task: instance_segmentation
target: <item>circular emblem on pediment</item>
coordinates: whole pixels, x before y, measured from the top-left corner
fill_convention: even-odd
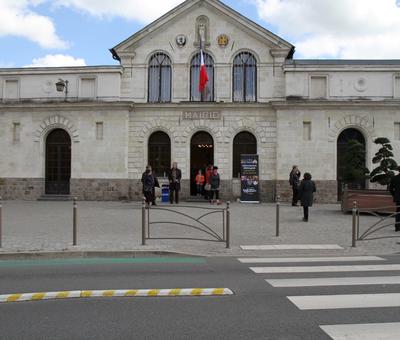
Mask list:
[[[179,34],[178,36],[177,34],[176,40],[176,44],[180,47],[181,47],[185,46],[186,42],[186,40],[187,40],[185,35],[183,34]]]
[[[359,92],[364,92],[367,88],[367,80],[364,78],[360,78],[356,80],[354,84],[354,88]]]
[[[222,47],[226,47],[228,45],[229,41],[229,37],[225,34],[220,34],[222,35],[219,35],[217,39],[218,43],[219,46]]]

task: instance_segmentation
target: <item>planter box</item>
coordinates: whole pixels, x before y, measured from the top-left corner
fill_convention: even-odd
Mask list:
[[[393,202],[393,198],[389,192],[385,190],[375,190],[365,189],[359,190],[345,189],[342,194],[341,206],[342,212],[348,212],[352,210],[353,206],[353,202],[357,202],[357,207],[360,209],[364,209],[376,212],[385,213],[392,213],[396,211],[395,203]]]

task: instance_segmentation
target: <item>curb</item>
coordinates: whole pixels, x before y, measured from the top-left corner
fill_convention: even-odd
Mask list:
[[[18,259],[22,260],[27,259],[52,259],[75,258],[103,258],[101,257],[110,258],[116,257],[121,258],[131,258],[154,257],[169,257],[167,256],[176,257],[203,257],[205,256],[168,251],[100,251],[92,250],[94,251],[65,250],[63,251],[32,251],[10,252],[0,252],[0,260],[13,260]]]
[[[215,296],[234,295],[233,291],[228,288],[186,288],[180,289],[177,288],[173,289],[154,289],[110,290],[84,290],[70,291],[48,292],[32,293],[10,294],[0,295],[0,303],[18,302],[27,301],[35,301],[60,299],[79,298],[117,297],[164,297],[197,296]]]

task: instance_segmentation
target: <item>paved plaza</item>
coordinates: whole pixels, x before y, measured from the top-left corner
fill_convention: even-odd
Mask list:
[[[190,240],[147,240],[145,246],[141,246],[141,202],[104,202],[78,201],[78,246],[72,246],[73,205],[72,201],[58,202],[26,201],[3,201],[2,246],[0,253],[15,252],[89,251],[112,252],[130,251],[175,252],[187,254],[212,256],[213,255],[229,256],[256,255],[292,255],[296,250],[285,249],[301,244],[314,245],[338,245],[344,249],[303,249],[296,252],[310,255],[323,254],[333,255],[372,254],[391,254],[400,252],[400,237],[391,227],[379,231],[373,236],[399,236],[399,237],[357,242],[357,248],[351,248],[352,214],[343,214],[340,210],[340,206],[335,204],[317,204],[311,208],[309,223],[302,222],[302,209],[282,203],[280,209],[280,237],[275,237],[275,227],[276,205],[272,203],[266,204],[251,204],[231,203],[231,248],[226,250],[224,243],[206,242]],[[153,237],[171,237],[206,238],[207,234],[179,225],[169,223],[152,226],[151,233]],[[188,223],[185,217],[164,211],[151,211],[152,221],[172,221],[180,223]],[[204,214],[206,210],[185,208],[187,205],[208,208],[212,207],[205,203],[183,203],[177,210],[195,217]],[[222,214],[206,217],[204,221],[222,235]],[[376,221],[376,217],[362,215],[360,221],[361,232]],[[274,250],[244,250],[240,246],[259,246],[288,245]],[[171,208],[170,204],[159,204],[158,207]]]

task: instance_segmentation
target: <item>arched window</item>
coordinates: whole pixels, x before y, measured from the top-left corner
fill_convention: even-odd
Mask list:
[[[239,132],[235,137],[233,141],[233,172],[232,177],[235,178],[240,177],[240,156],[243,154],[257,154],[257,143],[256,139],[254,135],[248,132]]]
[[[151,58],[149,63],[148,86],[148,101],[152,103],[163,102],[171,102],[171,60],[166,54],[162,53],[155,53]]]
[[[201,93],[199,90],[200,71],[201,61],[201,55],[199,51],[192,59],[191,64],[191,101],[214,101],[214,62],[211,56],[207,53],[203,53],[204,58],[204,62],[206,66],[208,77],[208,81],[205,90]]]
[[[152,134],[149,139],[148,146],[148,164],[152,166],[153,171],[155,172],[156,176],[165,177],[167,173],[170,168],[171,162],[171,144],[169,136],[165,133],[161,131],[157,131]]]
[[[233,66],[233,100],[236,102],[256,102],[256,94],[257,90],[256,86],[257,78],[257,65],[255,57],[251,53],[247,52],[242,52],[237,55],[234,59]]]

